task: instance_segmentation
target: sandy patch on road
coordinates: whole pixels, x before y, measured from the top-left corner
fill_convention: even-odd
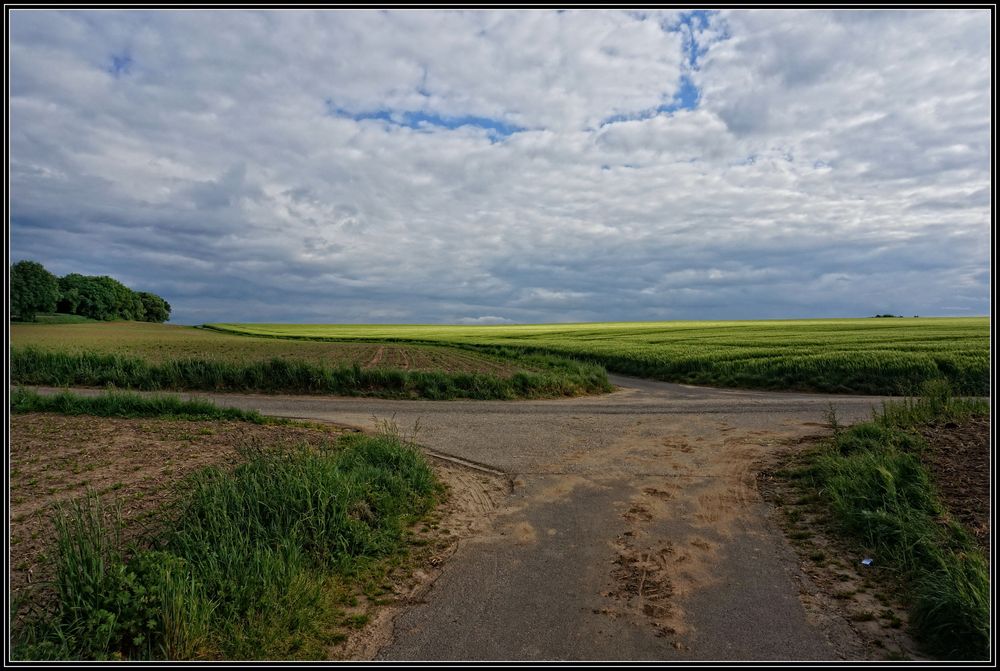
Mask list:
[[[617,463],[644,475],[621,512],[627,529],[613,541],[613,588],[604,594],[617,605],[603,612],[613,616],[627,616],[652,626],[660,636],[671,638],[675,648],[684,649],[682,639],[694,633],[685,613],[685,601],[696,592],[710,587],[719,580],[717,568],[723,541],[736,535],[740,522],[752,514],[749,505],[760,500],[755,488],[754,463],[776,446],[782,436],[773,432],[743,431],[715,424],[714,420],[698,420],[690,426],[691,434],[666,437],[642,430],[623,438],[611,454],[600,455],[611,465]]]

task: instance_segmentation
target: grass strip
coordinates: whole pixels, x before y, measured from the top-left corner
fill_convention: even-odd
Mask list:
[[[422,455],[391,432],[375,436],[350,434],[323,448],[272,449],[246,448],[243,462],[231,470],[213,467],[197,472],[178,489],[181,498],[164,514],[158,535],[130,548],[121,547],[121,515],[104,507],[94,493],[63,506],[56,516],[57,536],[55,595],[52,605],[36,617],[23,618],[13,634],[13,657],[20,659],[138,660],[159,659],[325,659],[328,647],[344,637],[338,626],[363,620],[340,611],[351,586],[375,574],[407,552],[406,528],[431,510],[441,490]]]
[[[443,400],[456,398],[497,399],[535,398],[579,395],[613,390],[604,369],[597,365],[548,356],[539,357],[539,365],[546,365],[544,370],[518,372],[508,378],[484,373],[455,373],[376,368],[364,369],[357,365],[330,367],[276,358],[265,361],[231,362],[193,358],[154,363],[135,357],[114,354],[54,352],[25,347],[11,349],[11,379],[14,384],[57,386],[108,386],[149,391],[166,390],[249,391],[285,393],[328,394]]]
[[[206,400],[185,400],[169,395],[143,395],[126,391],[110,391],[98,396],[83,396],[66,391],[44,395],[30,389],[16,388],[11,395],[11,409],[12,413],[49,412],[70,415],[91,415],[105,417],[138,418],[156,417],[195,420],[236,420],[263,424],[269,421],[257,411],[220,407]]]

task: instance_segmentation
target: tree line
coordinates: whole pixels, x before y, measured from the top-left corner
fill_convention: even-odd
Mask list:
[[[78,315],[101,321],[124,320],[155,322],[159,323],[169,320],[171,306],[165,299],[153,293],[133,290],[113,278],[106,276],[89,276],[73,273],[58,278],[36,261],[23,260],[13,265],[10,270],[10,286],[11,315],[26,321],[34,321],[37,314],[56,312]]]

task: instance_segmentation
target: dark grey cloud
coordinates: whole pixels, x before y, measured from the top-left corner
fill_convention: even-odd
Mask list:
[[[9,157],[12,259],[36,258],[54,271],[108,274],[169,298],[176,321],[517,322],[572,320],[840,316],[890,312],[910,314],[982,314],[988,310],[990,232],[990,17],[988,11],[880,12],[734,11],[679,23],[681,14],[662,12],[351,12],[11,11]],[[674,110],[685,77],[699,93]]]

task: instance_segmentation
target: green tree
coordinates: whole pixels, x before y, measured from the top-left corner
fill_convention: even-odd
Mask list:
[[[59,279],[60,290],[62,297],[59,303],[59,310],[95,319],[104,319],[110,309],[110,299],[96,282],[97,277],[87,276],[76,273],[71,273]]]
[[[161,323],[169,319],[170,309],[169,303],[159,296],[148,292],[135,292],[143,304],[143,319],[144,321]]]
[[[59,298],[59,286],[57,278],[45,269],[43,265],[37,262],[25,260],[12,265],[10,272],[11,312],[23,320],[34,321],[38,312],[54,312]]]
[[[59,308],[97,320],[108,321],[122,319],[137,320],[142,318],[142,302],[128,287],[108,276],[86,276],[74,273],[63,277],[59,281],[62,297]]]
[[[170,305],[162,298],[152,293],[134,291],[120,282],[108,276],[88,276],[72,273],[58,279],[61,295],[59,306],[60,311],[84,316],[97,320],[124,320],[162,322],[169,319]]]

